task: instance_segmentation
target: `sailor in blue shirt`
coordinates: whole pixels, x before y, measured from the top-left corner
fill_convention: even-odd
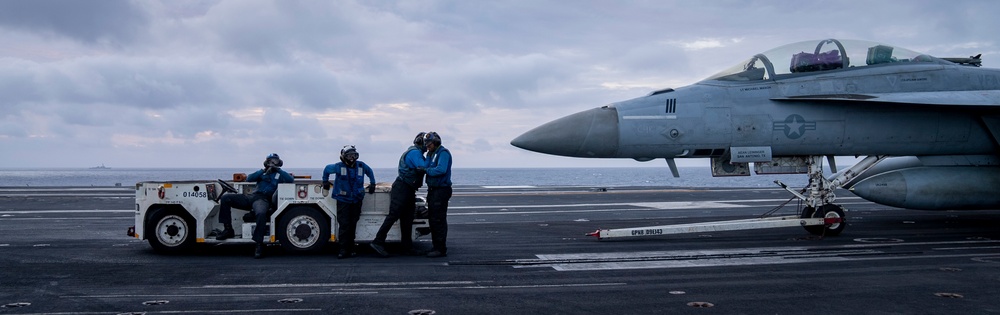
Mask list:
[[[447,256],[446,240],[447,236],[447,210],[449,201],[452,195],[452,183],[451,179],[452,157],[449,150],[442,146],[440,136],[435,132],[428,132],[424,138],[424,143],[427,149],[426,181],[428,186],[427,203],[432,241],[434,249],[426,255],[430,258]]]
[[[355,240],[357,223],[360,219],[362,203],[365,195],[364,182],[364,177],[367,176],[369,180],[368,193],[374,193],[376,183],[372,169],[362,161],[358,161],[359,154],[353,145],[348,145],[343,147],[340,154],[340,162],[326,166],[322,177],[324,190],[330,190],[330,175],[334,176],[331,197],[337,201],[337,220],[339,227],[337,239],[339,247],[338,259],[347,258],[355,256]]]
[[[413,144],[401,155],[398,165],[398,175],[392,185],[390,195],[390,209],[370,246],[381,256],[388,258],[389,254],[384,248],[387,234],[397,220],[400,222],[401,242],[402,247],[410,254],[423,254],[412,247],[412,227],[415,211],[415,193],[423,184],[425,161],[423,154],[425,150],[424,143],[424,132],[420,132],[413,140]]]
[[[280,168],[284,163],[276,153],[269,154],[263,163],[264,168],[248,175],[245,181],[250,182],[257,182],[256,188],[252,194],[224,194],[220,199],[219,221],[224,225],[223,231],[217,235],[216,240],[224,240],[235,236],[234,230],[232,226],[231,208],[252,209],[256,219],[256,224],[252,238],[257,244],[254,258],[261,258],[263,254],[263,238],[267,223],[269,219],[268,213],[272,206],[272,199],[280,183],[290,183],[294,182],[294,177]]]

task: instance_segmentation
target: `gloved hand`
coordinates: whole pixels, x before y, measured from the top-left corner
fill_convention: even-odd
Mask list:
[[[325,190],[329,190],[331,188],[331,184],[328,182],[324,182],[322,186],[322,189]]]
[[[376,184],[370,184],[368,187],[368,193],[372,194],[375,193]]]
[[[264,168],[266,173],[271,173],[278,172],[283,164],[283,163],[284,162],[277,158],[267,158],[263,163]]]

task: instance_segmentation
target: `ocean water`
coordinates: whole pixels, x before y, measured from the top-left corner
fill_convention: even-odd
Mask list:
[[[471,168],[453,169],[453,184],[458,185],[485,186],[578,186],[601,187],[650,186],[689,187],[777,187],[772,181],[779,180],[793,187],[804,187],[807,182],[806,175],[761,175],[734,177],[712,177],[709,167],[680,167],[680,178],[672,177],[668,168],[633,167],[618,168]],[[211,180],[217,179],[232,180],[232,173],[250,173],[256,169],[224,168],[126,168],[92,169],[50,168],[46,169],[0,169],[0,187],[52,186],[134,186],[136,182],[149,181]],[[397,174],[395,169],[378,169],[374,171],[377,182],[392,182]],[[296,175],[310,175],[314,179],[321,179],[322,169],[316,168],[284,169]]]

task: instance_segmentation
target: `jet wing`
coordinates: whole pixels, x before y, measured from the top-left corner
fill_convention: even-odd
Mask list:
[[[776,101],[829,101],[871,103],[886,103],[928,105],[992,107],[1000,107],[1000,90],[978,90],[974,91],[945,91],[923,92],[878,93],[856,94],[830,94],[802,95],[771,98]]]

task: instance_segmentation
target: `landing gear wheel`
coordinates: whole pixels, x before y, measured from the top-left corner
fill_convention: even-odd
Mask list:
[[[814,235],[825,236],[837,236],[843,231],[846,226],[846,216],[842,207],[834,204],[828,204],[820,207],[823,217],[828,219],[839,218],[841,222],[838,222],[823,226],[808,226],[804,227],[808,232]],[[816,209],[812,207],[805,207],[801,214],[801,218],[812,218],[816,217]]]
[[[193,221],[181,211],[166,209],[153,210],[149,220],[150,224],[147,228],[147,240],[156,252],[169,254],[182,252],[190,248],[195,242],[195,233]]]
[[[316,209],[301,206],[289,209],[287,213],[283,214],[277,229],[276,235],[285,250],[292,252],[306,252],[317,251],[322,248],[330,237],[330,221]]]
[[[837,222],[824,226],[825,230],[825,235],[830,236],[837,236],[843,231],[846,226],[846,216],[844,211],[842,207],[838,205],[828,204],[820,207],[824,214],[824,218],[831,219],[836,218],[841,222]]]

